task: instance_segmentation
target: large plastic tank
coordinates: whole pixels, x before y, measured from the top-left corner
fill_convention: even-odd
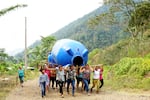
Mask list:
[[[88,51],[86,47],[81,43],[77,41],[69,39],[60,39],[62,40],[58,40],[54,45],[51,52],[48,56],[48,62],[54,64],[58,64],[64,66],[68,64],[72,64],[76,66],[77,65],[85,65],[87,63],[88,59]]]

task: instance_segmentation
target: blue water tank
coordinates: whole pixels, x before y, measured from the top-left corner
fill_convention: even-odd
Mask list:
[[[51,52],[48,56],[48,62],[54,64],[56,64],[64,66],[68,64],[72,64],[76,66],[76,65],[80,66],[81,65],[85,65],[87,63],[88,59],[88,49],[81,43],[77,41],[69,39],[60,39],[62,40],[58,40],[54,45]]]

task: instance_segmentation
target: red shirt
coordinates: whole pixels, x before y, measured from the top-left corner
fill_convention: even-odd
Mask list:
[[[104,79],[103,78],[102,73],[103,75],[103,70],[101,68],[100,70],[100,80]]]
[[[45,72],[48,76],[49,78],[49,80],[51,75],[50,70],[46,69],[45,69]]]

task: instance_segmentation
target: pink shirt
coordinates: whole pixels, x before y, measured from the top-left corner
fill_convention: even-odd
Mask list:
[[[46,75],[47,73],[49,80],[50,78],[50,74],[51,76],[50,71],[51,70],[45,69],[45,70]]]

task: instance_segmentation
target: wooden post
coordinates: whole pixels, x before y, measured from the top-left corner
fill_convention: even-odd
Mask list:
[[[25,62],[25,68],[26,70],[28,65],[27,62],[27,18],[25,16],[25,60],[24,58]]]

